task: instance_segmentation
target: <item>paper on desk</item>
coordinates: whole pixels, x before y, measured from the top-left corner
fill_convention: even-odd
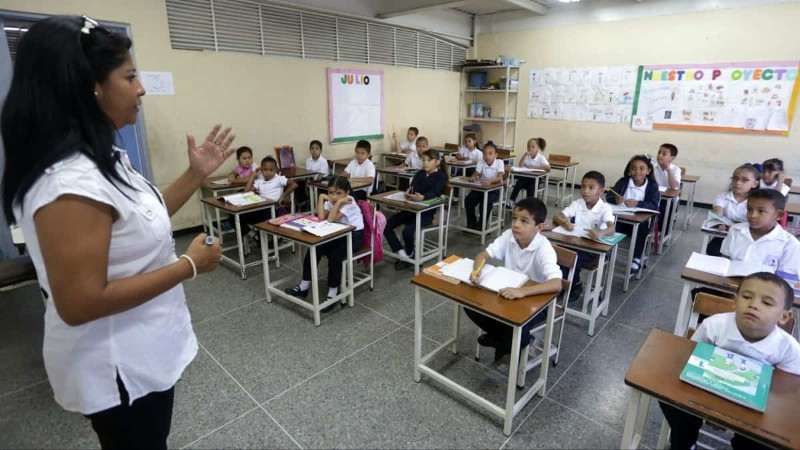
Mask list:
[[[572,231],[568,230],[562,226],[557,226],[551,230],[556,233],[572,236],[583,237],[588,237],[588,231],[584,230],[574,227]]]
[[[485,264],[481,272],[479,286],[495,292],[498,292],[505,288],[517,288],[522,286],[529,280],[526,275],[501,267],[497,267],[487,264]],[[473,270],[474,260],[467,258],[463,258],[455,262],[446,266],[442,270],[442,274],[449,277],[455,278],[469,285],[475,285],[469,280]]]
[[[385,199],[389,200],[400,201],[406,201],[405,194],[404,192],[400,191],[399,191],[392,194],[386,196]]]
[[[532,168],[514,166],[511,169],[512,172],[533,173],[543,173],[547,172],[545,170]]]
[[[212,184],[217,185],[229,185],[230,183],[228,179],[227,178],[223,178],[223,179],[216,180],[212,182]]]
[[[774,273],[775,268],[755,262],[735,260],[730,260],[726,258],[711,256],[693,252],[686,264],[686,268],[726,277],[740,277],[763,271]]]

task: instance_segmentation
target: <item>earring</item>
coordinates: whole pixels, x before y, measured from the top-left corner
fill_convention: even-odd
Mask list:
[[[98,96],[98,92],[96,91],[94,91],[94,95],[97,96]]]

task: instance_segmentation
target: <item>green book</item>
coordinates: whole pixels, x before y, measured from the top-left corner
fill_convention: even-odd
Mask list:
[[[703,342],[698,342],[686,365],[680,375],[681,380],[734,402],[761,412],[765,411],[770,386],[773,372],[773,367],[738,354]]]
[[[409,201],[409,203],[413,203],[427,206],[431,206],[440,204],[446,202],[447,198],[443,195],[435,197],[434,197],[430,199],[417,201]]]
[[[613,234],[601,236],[599,240],[601,242],[608,245],[615,245],[623,240],[628,236],[622,233],[617,232]]]

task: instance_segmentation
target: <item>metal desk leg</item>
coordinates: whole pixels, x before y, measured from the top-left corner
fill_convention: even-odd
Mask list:
[[[485,244],[486,231],[486,227],[488,219],[487,214],[487,210],[489,194],[489,190],[485,190],[483,193],[482,216],[481,217],[481,230],[480,234],[481,238],[481,245]]]
[[[628,291],[631,274],[631,269],[633,260],[637,237],[641,223],[633,224],[632,230],[633,228],[631,239],[630,248],[628,254],[628,261],[626,267],[626,271],[624,275],[623,291],[626,292]]]
[[[673,333],[679,336],[685,336],[687,330],[689,319],[689,315],[691,311],[692,300],[691,297],[692,284],[688,281],[684,281],[683,290],[681,296],[681,300],[678,313],[677,312],[676,322]]]
[[[422,240],[421,219],[421,212],[415,212],[415,221],[416,229],[415,227],[414,257],[413,262],[415,275],[419,275],[421,263],[422,257],[422,252],[423,246],[421,240]]]
[[[452,333],[453,343],[451,347],[452,354],[457,354],[458,338],[459,330],[460,312],[461,308],[459,304],[453,301],[454,310],[452,328]]]
[[[261,249],[263,262],[262,266],[264,278],[264,286],[266,295],[266,299],[267,303],[271,303],[272,299],[271,292],[269,288],[270,284],[270,277],[268,264],[269,258],[269,251],[267,245],[262,245]],[[261,230],[259,230],[262,244],[268,242],[268,234]]]
[[[514,326],[513,329],[511,354],[510,355],[510,363],[505,408],[505,415],[503,433],[508,437],[511,433],[516,393],[516,380],[520,356],[521,330],[521,326]],[[547,363],[543,361],[543,366]]]
[[[311,287],[312,297],[313,313],[315,326],[320,326],[320,315],[318,277],[316,246],[312,244],[309,249],[310,254],[311,272]]]
[[[421,382],[421,374],[419,367],[421,362],[422,346],[423,345],[422,338],[422,322],[423,318],[422,313],[422,303],[419,286],[415,286],[415,309],[414,348],[414,378],[415,382]]]
[[[244,258],[243,239],[241,229],[240,214],[234,214],[235,220],[235,228],[237,240],[237,248],[238,252],[241,277],[244,281],[246,278],[246,268]]]
[[[622,440],[620,447],[622,449],[634,449],[638,447],[642,437],[647,415],[649,405],[650,397],[635,389],[631,389],[631,395],[628,402],[628,406]]]
[[[348,269],[347,283],[349,290],[349,305],[351,308],[354,307],[354,271],[353,260],[352,237],[352,232],[348,232],[346,236],[347,254],[347,271]]]

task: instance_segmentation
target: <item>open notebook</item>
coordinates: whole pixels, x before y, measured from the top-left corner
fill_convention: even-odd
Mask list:
[[[529,280],[526,275],[501,267],[493,266],[489,264],[485,264],[482,270],[478,286],[498,293],[503,288],[517,288],[522,286]],[[473,271],[474,260],[467,258],[463,258],[444,267],[441,271],[442,275],[457,279],[464,283],[474,286],[476,285],[470,281],[470,276]]]
[[[553,232],[571,236],[581,237],[612,246],[622,241],[627,237],[625,234],[616,232],[614,234],[601,236],[599,239],[594,239],[589,236],[588,229],[582,229],[574,227],[572,232],[562,226],[558,226],[552,229]]]
[[[752,261],[743,261],[731,260],[721,257],[716,257],[693,252],[686,264],[686,268],[726,277],[741,277],[762,271],[774,273],[775,268]]]

